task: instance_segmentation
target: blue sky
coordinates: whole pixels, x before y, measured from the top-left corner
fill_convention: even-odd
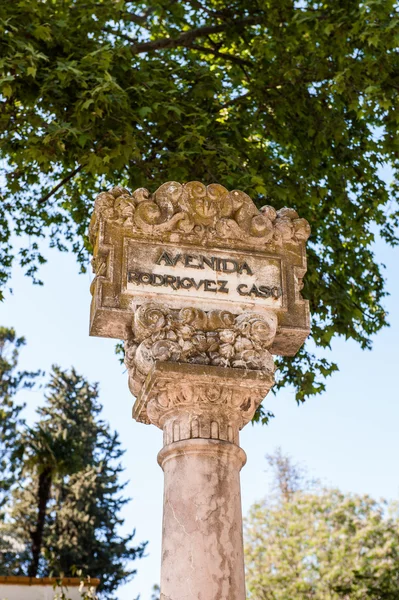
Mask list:
[[[348,491],[395,499],[399,497],[399,476],[397,466],[399,451],[399,397],[397,379],[399,371],[399,285],[398,252],[379,241],[375,248],[378,259],[386,265],[387,288],[390,293],[385,302],[391,325],[375,336],[372,351],[362,351],[352,341],[335,340],[331,354],[341,369],[329,379],[326,393],[297,407],[292,390],[283,390],[263,401],[276,415],[268,427],[248,425],[241,434],[241,444],[249,458],[242,472],[242,498],[244,515],[252,503],[266,494],[269,482],[264,456],[278,446],[308,467],[310,475],[322,479],[325,483]],[[149,540],[147,557],[137,562],[138,575],[118,592],[118,600],[133,600],[140,592],[142,600],[150,600],[152,584],[159,582],[163,479],[156,457],[162,443],[162,433],[154,427],[137,423],[131,419],[131,410],[134,400],[127,387],[127,376],[114,353],[115,341],[88,336],[91,274],[80,275],[73,256],[50,250],[48,263],[42,269],[43,287],[35,286],[16,268],[11,284],[13,291],[0,306],[1,324],[15,327],[18,334],[26,336],[27,346],[22,350],[20,363],[23,368],[49,370],[54,363],[66,368],[72,365],[92,381],[99,381],[105,417],[113,428],[118,430],[126,453],[124,457],[125,477],[130,480],[126,493],[134,499],[125,510],[126,530],[136,529],[136,541]],[[33,420],[35,408],[42,402],[42,391],[23,391],[19,398],[27,402],[27,418]]]

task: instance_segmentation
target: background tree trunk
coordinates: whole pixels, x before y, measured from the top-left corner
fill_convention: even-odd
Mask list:
[[[37,576],[39,564],[40,552],[42,544],[46,513],[47,504],[49,499],[52,480],[52,475],[51,470],[48,466],[39,476],[38,487],[38,510],[35,530],[31,534],[32,544],[31,548],[32,552],[32,559],[28,571],[28,576],[33,577]]]

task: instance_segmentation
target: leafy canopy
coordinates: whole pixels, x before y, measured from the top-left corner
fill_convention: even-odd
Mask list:
[[[29,245],[19,250],[19,260],[35,279],[43,257],[40,241],[46,234],[59,249],[72,248],[85,269],[89,247],[86,230],[96,193],[113,184],[153,190],[166,180],[215,182],[247,191],[258,204],[290,205],[311,223],[313,233],[309,244],[309,268],[304,290],[313,314],[313,339],[317,347],[328,348],[334,335],[344,335],[369,349],[371,336],[387,323],[382,301],[385,294],[382,271],[373,254],[373,242],[377,233],[390,244],[397,244],[398,207],[396,203],[398,158],[399,24],[398,2],[391,0],[183,0],[133,1],[114,0],[23,0],[0,3],[0,58],[1,80],[0,151],[6,170],[0,215],[2,254],[1,282],[6,283],[12,261],[11,234],[29,235]],[[294,358],[281,361],[279,386],[294,384],[298,402],[324,389],[324,379],[338,367],[304,349]],[[381,165],[390,165],[395,178],[391,187],[381,177]]]
[[[319,483],[307,484],[289,460],[278,452],[274,465],[277,475],[277,493],[252,506],[245,525],[245,554],[247,570],[247,590],[249,599],[264,600],[303,600],[309,598],[320,600],[394,600],[399,597],[399,514],[396,506],[390,506],[384,501],[378,502],[366,495],[344,493],[337,489],[323,488]]]

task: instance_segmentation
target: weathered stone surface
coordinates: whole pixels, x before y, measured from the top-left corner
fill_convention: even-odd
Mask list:
[[[161,600],[245,600],[245,584],[243,550],[241,505],[239,472],[246,460],[245,452],[235,444],[209,439],[189,439],[165,446],[157,457],[165,475],[162,549]]]
[[[239,472],[245,461],[245,454],[239,446],[239,430],[251,420],[257,407],[274,384],[274,369],[260,368],[256,370],[169,361],[156,361],[142,384],[133,411],[134,418],[142,422],[151,423],[163,429],[164,446],[157,458],[165,473],[161,584],[161,599],[166,600],[245,600],[245,588]]]
[[[216,310],[207,312],[189,307],[179,310],[171,309],[165,305],[155,302],[142,304],[134,314],[131,330],[127,332],[125,343],[125,361],[129,374],[129,388],[135,396],[139,395],[146,377],[157,362],[184,363],[227,367],[260,371],[266,374],[274,373],[274,361],[269,349],[275,337],[277,325],[277,316],[271,311],[262,313],[246,312],[237,316],[227,311]]]
[[[277,318],[277,331],[271,350],[273,354],[294,355],[310,332],[308,303],[301,298],[302,279],[306,271],[305,243],[310,231],[308,223],[292,209],[284,208],[277,212],[270,205],[258,210],[248,195],[237,190],[229,192],[220,185],[204,186],[196,181],[182,185],[173,181],[163,184],[152,196],[147,190],[139,189],[132,193],[118,187],[97,197],[90,228],[90,235],[94,250],[93,265],[95,276],[91,287],[92,295],[90,334],[124,339],[134,311],[143,303],[162,300],[172,308],[180,309],[189,306],[208,310],[226,310],[237,315],[252,309],[258,312],[273,311]]]
[[[173,181],[163,184],[152,196],[146,188],[138,189],[132,194],[124,188],[118,187],[100,194],[96,199],[94,212],[89,231],[91,241],[94,246],[102,217],[123,227],[155,236],[175,232],[174,241],[194,237],[198,241],[221,239],[235,239],[241,243],[244,237],[251,245],[260,246],[272,242],[279,244],[286,242],[300,243],[307,240],[310,234],[310,227],[306,220],[300,219],[295,210],[287,208],[276,211],[272,206],[265,206],[258,210],[249,196],[242,191],[236,190],[230,192],[218,183],[206,186],[199,182],[190,182],[183,185]]]
[[[274,354],[294,356],[309,334],[309,308],[301,293],[306,267],[305,243],[310,233],[309,225],[291,208],[278,211],[268,205],[259,210],[245,193],[236,190],[231,192],[219,185],[167,182],[151,195],[145,188],[131,193],[119,187],[98,196],[90,228],[90,236],[94,251],[90,334],[124,339],[130,391],[136,398],[132,416],[140,422],[155,425],[163,430],[164,446],[157,457],[165,476],[161,588],[161,600],[245,600],[245,590],[239,472],[245,461],[245,454],[239,446],[239,432],[252,418],[256,409],[274,384]]]
[[[218,439],[238,444],[238,433],[252,418],[258,405],[265,397],[275,382],[273,371],[257,371],[166,362],[157,362],[147,377],[134,406],[133,415],[136,420],[147,423],[152,423],[164,430],[164,445],[185,439],[203,438]]]

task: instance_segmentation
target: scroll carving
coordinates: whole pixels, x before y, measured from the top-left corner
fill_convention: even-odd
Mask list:
[[[90,288],[90,292],[92,296],[94,293],[96,282],[99,277],[105,277],[107,269],[107,256],[97,256],[93,257],[91,261],[92,271],[94,273],[94,277],[91,283]]]
[[[228,311],[214,310],[206,312],[195,308],[172,309],[157,303],[144,303],[134,314],[131,331],[125,341],[125,363],[129,372],[129,385],[133,394],[137,396],[146,377],[157,361],[165,361],[243,369],[255,370],[267,373],[275,373],[274,360],[269,350],[275,337],[277,326],[277,316],[272,312],[259,314],[252,312],[246,312],[236,316]]]
[[[156,235],[166,232],[175,232],[187,235],[191,234],[196,238],[241,240],[245,235],[245,239],[255,246],[264,246],[271,243],[278,245],[288,242],[298,244],[307,240],[310,234],[310,227],[306,220],[300,218],[294,209],[286,208],[276,211],[272,206],[264,206],[259,211],[248,195],[238,190],[229,191],[218,183],[206,186],[199,182],[191,182],[184,184],[172,181],[161,185],[152,195],[146,188],[140,188],[131,193],[125,188],[117,187],[98,195],[95,202],[95,207],[89,230],[91,242],[94,246],[101,220],[108,221],[137,233]]]

